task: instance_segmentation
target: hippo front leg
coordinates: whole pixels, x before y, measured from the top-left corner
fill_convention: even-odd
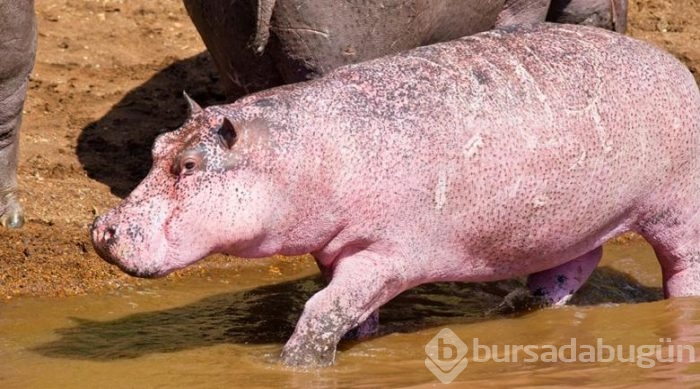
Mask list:
[[[295,366],[327,366],[333,364],[337,345],[343,336],[351,329],[366,321],[377,309],[406,288],[407,282],[405,275],[394,265],[401,263],[400,259],[385,257],[364,250],[338,260],[333,271],[332,278],[328,286],[316,294],[307,302],[293,334],[284,347],[281,358],[284,364]]]
[[[248,94],[283,84],[284,81],[276,66],[273,58],[267,51],[263,51],[269,37],[270,21],[275,0],[241,1],[219,0],[184,0],[184,5],[191,19],[196,27],[222,76],[221,80],[228,98],[235,99]],[[253,38],[253,48],[249,47]]]
[[[20,228],[23,224],[23,216],[17,193],[17,173],[19,133],[23,106],[27,91],[29,74],[33,66],[36,46],[36,27],[34,11],[34,1],[0,2],[0,163],[0,222],[3,226],[11,228]]]
[[[368,318],[358,325],[350,330],[343,336],[342,340],[353,340],[366,338],[374,335],[378,332],[379,324],[379,311],[375,310]],[[328,284],[332,279],[332,269],[323,265],[320,261],[317,261],[317,265],[321,273],[327,282]]]
[[[17,173],[18,151],[18,137],[21,120],[21,111],[11,119],[0,124],[0,224],[8,228],[20,228],[24,223],[23,213],[17,194]]]

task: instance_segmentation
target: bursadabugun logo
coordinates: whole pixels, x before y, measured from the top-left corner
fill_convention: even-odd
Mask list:
[[[468,361],[466,357],[468,350],[467,345],[451,330],[447,328],[443,328],[425,347],[425,351],[428,356],[425,361],[426,366],[441,382],[446,384],[451,382],[467,367]]]
[[[473,338],[471,347],[467,346],[454,332],[444,327],[425,347],[427,356],[425,366],[443,383],[450,383],[466,368],[469,362],[523,362],[527,363],[540,362],[550,363],[563,362],[608,362],[633,363],[640,368],[652,368],[659,362],[695,362],[695,348],[690,345],[673,344],[670,338],[659,338],[659,344],[615,346],[606,343],[600,338],[596,338],[594,344],[579,344],[576,338],[571,338],[568,344],[558,345],[491,345],[481,344],[478,338]]]

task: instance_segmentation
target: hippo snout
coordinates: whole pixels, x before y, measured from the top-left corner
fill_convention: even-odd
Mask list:
[[[138,244],[144,242],[143,232],[139,226],[117,223],[108,214],[96,218],[93,222],[91,229],[91,236],[94,248],[98,255],[110,264],[118,266],[124,272],[132,276],[147,278],[153,278],[166,275],[157,264],[159,257],[157,249],[152,251],[146,247],[142,247]]]

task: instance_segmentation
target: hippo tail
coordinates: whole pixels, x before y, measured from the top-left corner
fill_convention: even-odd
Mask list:
[[[256,20],[256,29],[254,38],[252,44],[253,49],[257,54],[262,54],[268,42],[270,34],[270,26],[273,9],[275,4],[275,0],[258,0]]]

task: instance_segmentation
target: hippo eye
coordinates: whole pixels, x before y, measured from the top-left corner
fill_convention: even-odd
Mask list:
[[[187,157],[189,158],[185,158],[181,161],[180,168],[180,174],[185,175],[189,175],[193,174],[198,165],[196,159],[191,157]]]
[[[190,149],[179,154],[171,166],[171,173],[176,176],[185,176],[194,174],[198,170],[202,170],[204,163],[202,150],[196,149]]]

